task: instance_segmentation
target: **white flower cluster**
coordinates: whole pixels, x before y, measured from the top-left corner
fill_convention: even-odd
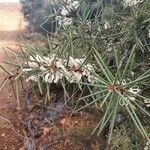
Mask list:
[[[140,90],[139,86],[136,85],[131,87],[128,89],[128,93],[129,92],[135,95],[139,94],[141,90]],[[134,101],[136,100],[135,97],[131,96],[129,96],[125,98],[126,100],[127,103],[129,100]],[[149,108],[150,106],[150,100],[146,99],[144,99],[144,103],[147,105],[145,106]],[[121,83],[122,86],[123,84],[123,86],[127,84],[125,83],[127,83],[125,79],[123,79]],[[124,105],[124,102],[121,100],[120,104],[123,105]],[[116,83],[121,84],[119,82]],[[130,82],[130,79],[129,80]],[[128,106],[128,103],[127,104]]]
[[[137,3],[142,3],[144,1],[142,0],[124,0],[124,5],[127,6],[133,6],[139,4]]]
[[[146,143],[146,147],[145,145],[144,150],[149,150],[150,148],[150,141],[147,141]]]
[[[70,16],[69,18],[68,16],[70,13],[71,12],[75,10],[79,7],[79,1],[69,0],[64,0],[63,3],[64,1],[64,5],[60,8],[61,12],[60,10],[60,15],[56,16],[55,18],[58,22],[59,25],[65,27],[71,24],[73,20]]]
[[[56,83],[61,79],[64,77],[66,78],[68,82],[72,83],[76,83],[80,82],[83,77],[86,77],[89,83],[90,82],[92,83],[96,81],[95,77],[91,74],[95,73],[95,69],[94,69],[93,65],[89,64],[90,63],[83,65],[84,61],[85,63],[85,58],[80,59],[76,58],[74,58],[70,56],[68,61],[60,59],[54,55],[45,57],[45,56],[42,57],[38,55],[34,56],[36,57],[30,56],[29,61],[25,62],[27,67],[23,69],[23,72],[26,73],[37,71],[38,72],[32,73],[26,81],[32,80],[36,82],[41,78],[43,79],[43,82],[50,83]]]
[[[130,93],[135,95],[139,94],[141,90],[140,89],[138,85],[135,85],[131,87],[128,89],[128,93],[129,91]],[[123,105],[128,105],[129,99],[131,101],[135,101],[136,100],[134,96],[127,96],[126,98],[125,96],[126,102],[123,102],[125,101],[121,99],[120,101],[120,105],[125,106]],[[124,78],[121,83],[118,81],[116,82],[119,84],[120,86],[120,84],[124,86],[125,84],[126,86],[127,82]],[[129,79],[128,79],[129,81],[131,80]]]
[[[133,94],[137,94],[142,90],[140,90],[138,85],[136,85],[131,87],[127,90],[131,93]],[[131,82],[130,81],[132,80],[129,79],[125,80],[124,78],[121,83],[118,81],[117,80],[117,84],[119,84],[120,86],[120,84],[124,86],[127,84],[127,81]]]

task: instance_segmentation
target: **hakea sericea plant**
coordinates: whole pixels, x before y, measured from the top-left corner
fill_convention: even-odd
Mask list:
[[[57,20],[59,25],[65,28],[70,25],[72,24],[73,20],[73,18],[68,16],[70,15],[69,14],[72,12],[76,11],[79,6],[79,1],[65,0],[63,2],[63,6],[62,6],[59,8],[60,12],[60,13],[56,15],[55,19]]]
[[[74,112],[79,111],[93,104],[98,102],[100,104],[100,108],[104,110],[104,114],[102,118],[96,127],[93,132],[98,131],[98,134],[102,133],[101,132],[107,124],[110,124],[109,139],[109,143],[111,137],[114,125],[117,112],[118,108],[126,109],[126,110],[133,121],[135,125],[142,135],[149,140],[149,138],[143,127],[141,122],[137,114],[137,110],[141,110],[142,111],[150,117],[150,113],[146,111],[146,108],[144,103],[145,101],[149,101],[150,103],[150,99],[141,95],[140,96],[141,90],[139,87],[140,83],[144,81],[146,82],[150,77],[150,70],[146,71],[146,72],[135,79],[129,79],[129,75],[131,72],[134,63],[135,51],[135,46],[134,46],[125,65],[120,62],[119,61],[117,55],[114,56],[116,61],[116,71],[109,69],[107,65],[98,51],[94,49],[94,56],[97,66],[101,71],[101,75],[97,76],[98,75],[95,76],[96,80],[95,84],[91,84],[86,82],[80,82],[81,85],[85,85],[91,88],[90,94],[82,97],[80,98],[79,99],[74,109]],[[80,101],[82,101],[83,100],[86,102],[84,106],[80,107],[78,105]]]
[[[23,69],[23,71],[24,73],[29,75],[28,79],[26,80],[27,82],[30,80],[37,82],[39,81],[37,80],[43,79],[43,82],[48,83],[57,83],[63,78],[64,78],[70,83],[77,83],[82,80],[83,77],[87,78],[88,82],[92,83],[95,82],[94,77],[91,73],[91,72],[95,72],[94,66],[88,63],[83,66],[83,62],[84,63],[86,59],[84,58],[79,59],[77,58],[69,57],[69,61],[60,59],[54,54],[53,55],[45,56],[41,57],[43,56],[36,55],[35,57],[31,56],[30,56],[28,61],[26,61],[25,66]]]

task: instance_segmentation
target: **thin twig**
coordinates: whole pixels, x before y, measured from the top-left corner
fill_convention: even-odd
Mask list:
[[[8,75],[12,76],[12,73],[7,70],[1,65],[0,64],[0,68],[2,68]]]
[[[7,119],[1,116],[0,115],[0,119],[5,121],[6,122],[10,125],[12,129],[19,137],[24,138],[24,136],[18,133],[15,129],[12,123]]]

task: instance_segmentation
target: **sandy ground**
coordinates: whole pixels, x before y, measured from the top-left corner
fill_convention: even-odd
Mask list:
[[[3,50],[3,48],[8,52],[6,53],[10,54],[10,52],[7,47],[11,48],[12,49],[18,49],[17,44],[18,44],[17,40],[18,41],[21,34],[22,33],[24,32],[26,23],[23,21],[23,17],[20,10],[21,8],[20,4],[18,3],[0,3],[0,64],[3,65],[5,64],[1,63],[5,60],[8,60]],[[5,108],[11,106],[11,104],[14,104],[13,100],[9,100],[13,98],[12,97],[9,87],[4,89],[3,93],[0,93],[0,109],[3,108]],[[2,69],[0,69],[0,83],[4,77],[2,71]]]
[[[20,4],[18,3],[0,3],[0,61],[1,63],[4,59],[4,54],[2,50],[2,47],[6,49],[6,47],[15,48],[17,44],[16,41],[19,40],[19,36],[22,32],[24,29],[25,23],[23,22],[23,18],[21,13],[20,10]]]
[[[20,137],[12,130],[12,124],[18,133],[19,132],[17,126],[19,121],[17,115],[16,102],[13,95],[11,93],[11,89],[9,84],[7,84],[7,85],[4,89],[0,95],[0,150],[19,150],[22,145],[22,141]],[[10,52],[9,52],[7,47],[14,49],[18,49],[17,44],[18,44],[17,40],[22,32],[24,32],[25,27],[25,23],[23,22],[23,18],[20,11],[20,5],[16,3],[0,3],[0,65],[3,65],[3,61],[8,59],[5,54],[3,50],[3,48],[7,51],[10,56]],[[0,82],[1,84],[3,78],[6,76],[2,73],[2,69],[0,69]],[[3,116],[6,119],[2,119]]]

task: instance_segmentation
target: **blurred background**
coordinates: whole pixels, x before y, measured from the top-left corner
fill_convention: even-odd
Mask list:
[[[12,3],[16,3],[17,2],[18,4],[19,0],[0,0],[0,3],[9,3],[7,2]]]

